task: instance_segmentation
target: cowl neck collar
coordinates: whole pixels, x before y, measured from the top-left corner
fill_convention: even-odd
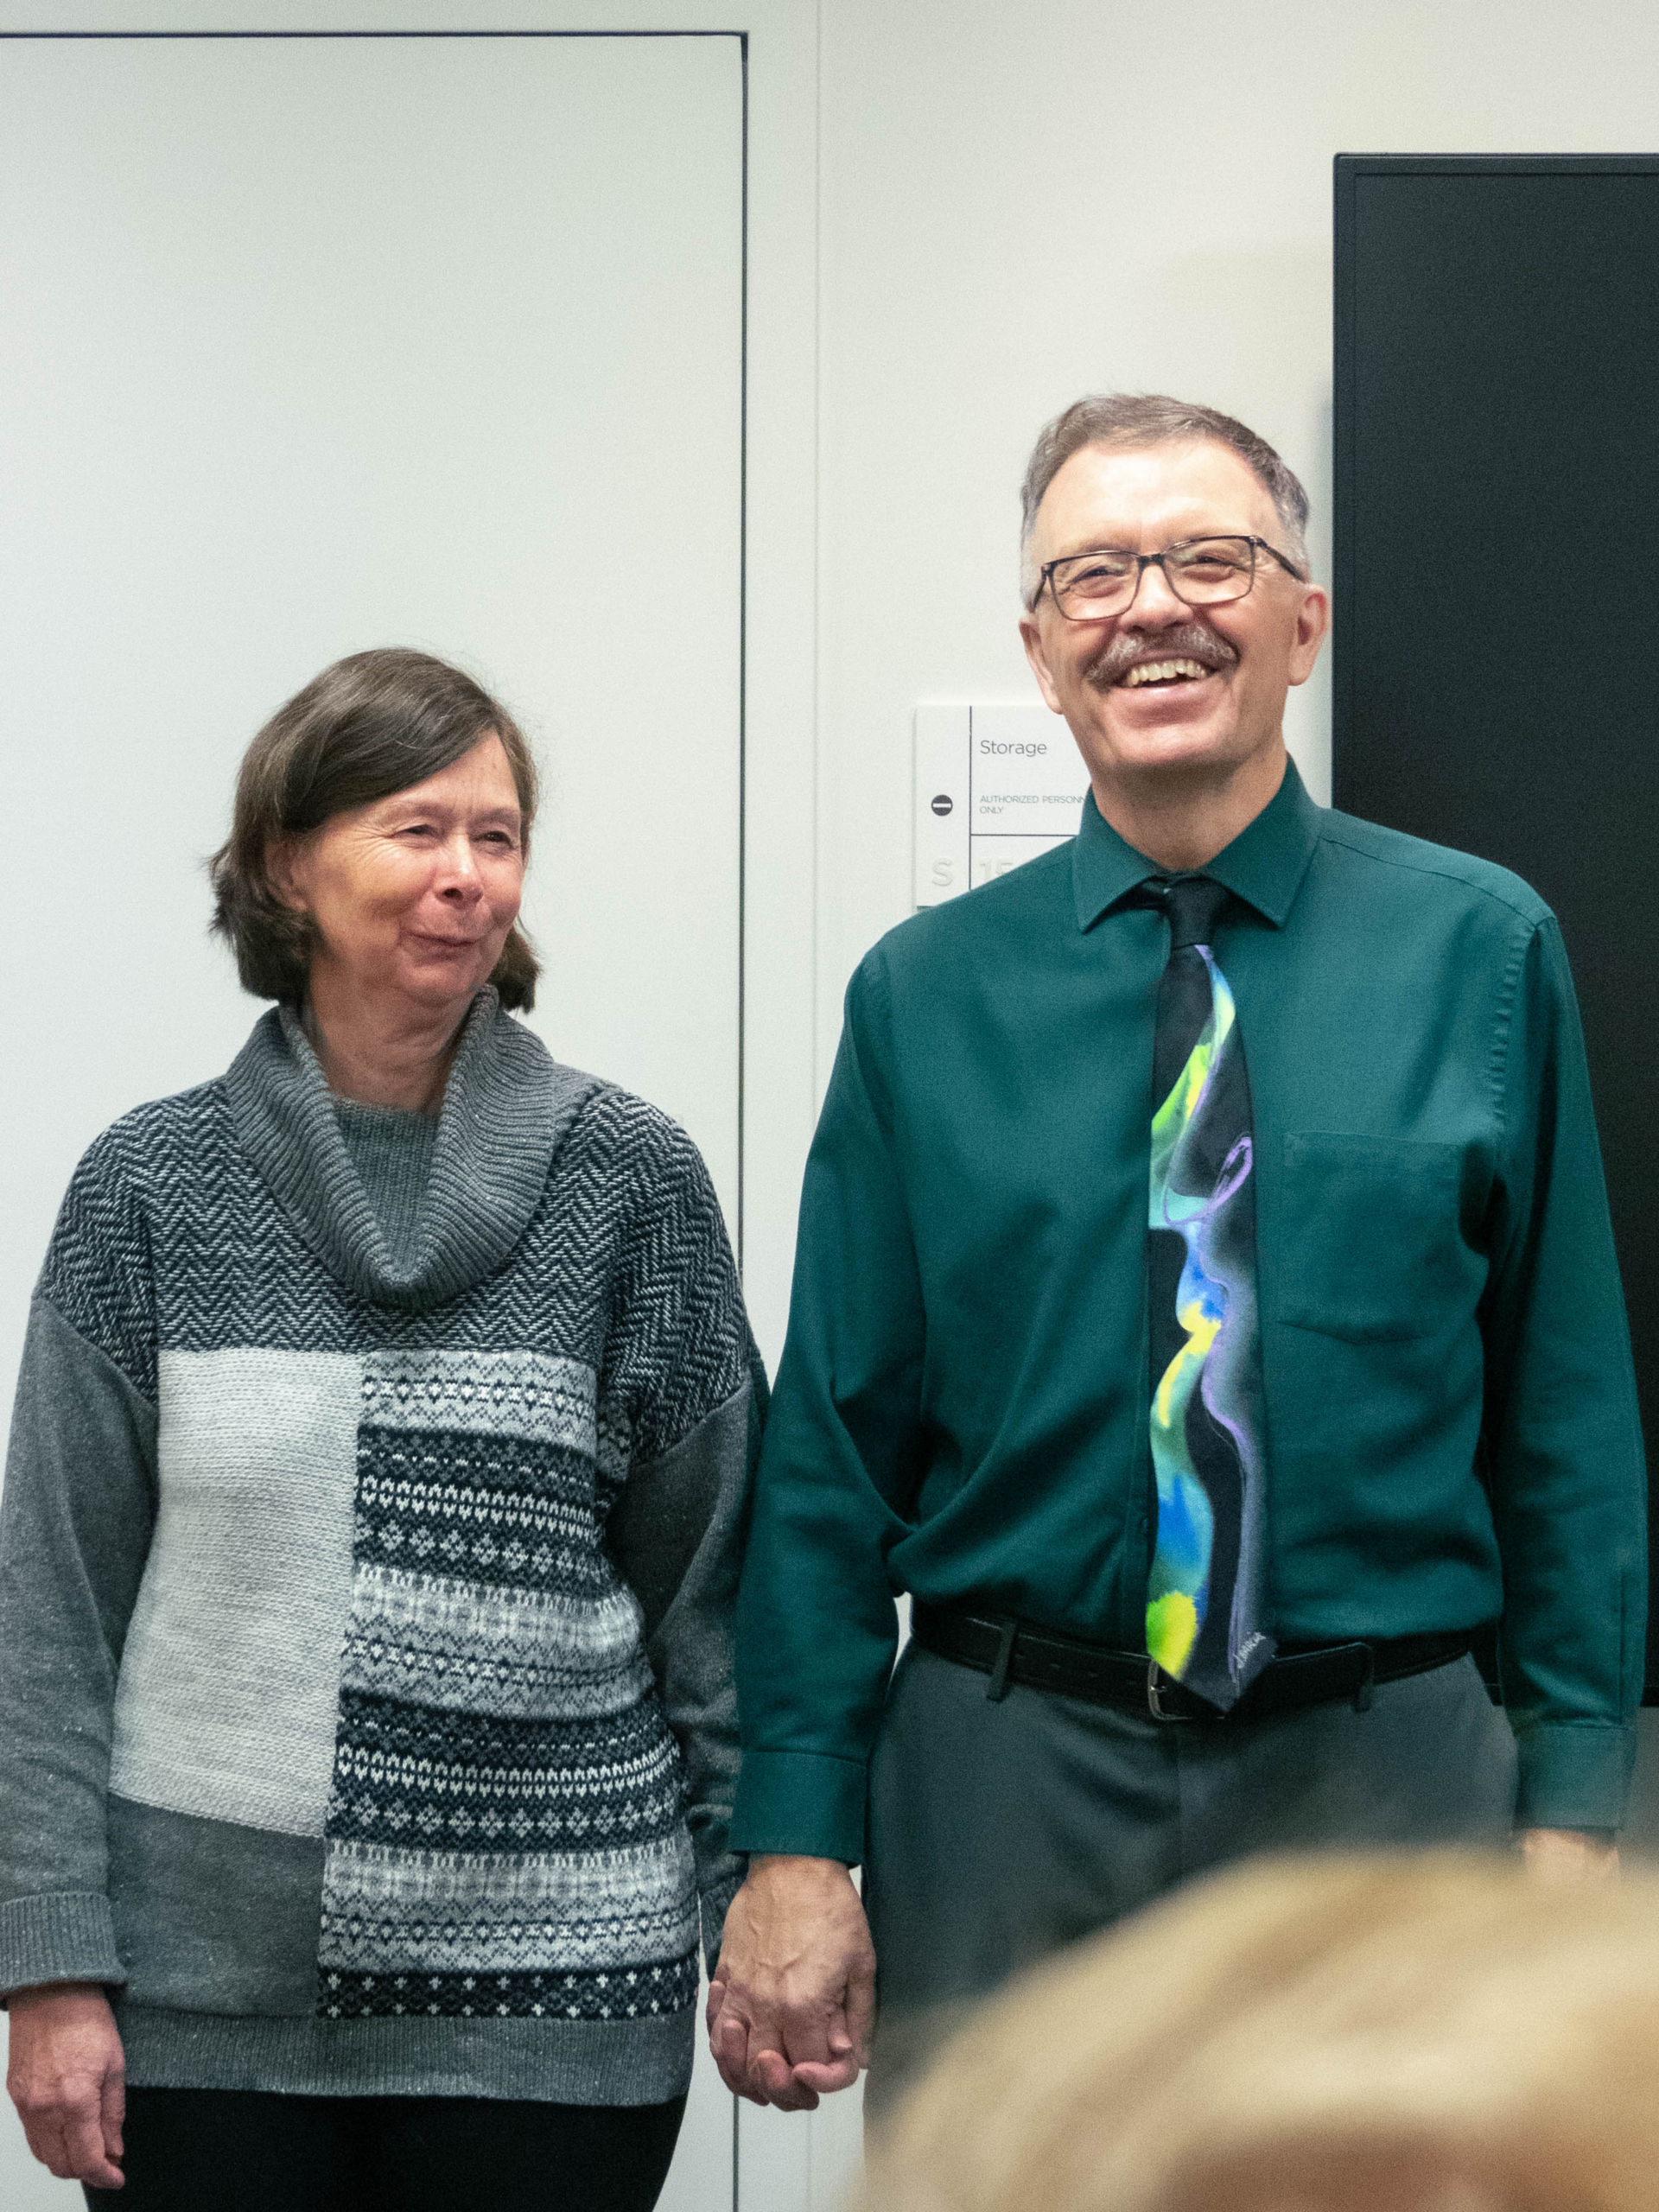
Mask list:
[[[275,1007],[259,1020],[224,1080],[242,1147],[311,1249],[347,1288],[378,1304],[418,1312],[467,1290],[500,1264],[520,1239],[539,1202],[555,1154],[582,1103],[601,1086],[597,1079],[556,1062],[534,1034],[502,1011],[494,988],[486,986],[472,1004],[446,1086],[419,1234],[401,1268],[395,1264],[372,1202],[347,1154],[326,1077],[294,1010]]]

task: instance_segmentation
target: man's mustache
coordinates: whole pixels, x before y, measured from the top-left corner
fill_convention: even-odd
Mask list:
[[[1236,650],[1203,625],[1194,622],[1179,624],[1154,632],[1119,630],[1084,671],[1084,681],[1101,691],[1116,686],[1131,668],[1143,662],[1190,658],[1215,671],[1232,666],[1239,658]]]

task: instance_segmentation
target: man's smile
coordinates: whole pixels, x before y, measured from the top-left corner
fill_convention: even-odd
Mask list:
[[[1202,683],[1210,677],[1236,667],[1240,656],[1231,644],[1199,622],[1192,620],[1152,631],[1129,628],[1113,635],[1084,672],[1087,684],[1100,694],[1114,689],[1173,688]]]
[[[1195,660],[1184,658],[1136,663],[1119,681],[1122,688],[1136,688],[1152,684],[1165,684],[1202,680],[1215,671]]]

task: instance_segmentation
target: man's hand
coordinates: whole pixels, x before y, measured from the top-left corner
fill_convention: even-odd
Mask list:
[[[707,2015],[711,2050],[727,2086],[753,2101],[789,2110],[816,2108],[821,2094],[850,2086],[868,2061],[868,2040],[874,2009],[874,1955],[864,1913],[846,1866],[836,1860],[800,1856],[757,1856],[727,1916],[720,1958],[711,1980]]]
[[[20,2114],[30,2151],[55,2177],[111,2190],[124,2185],[120,2166],[124,2111],[124,2059],[119,2035],[106,1997],[96,1984],[62,1984],[25,1988],[11,1993],[8,2090]]]
[[[1619,1863],[1617,1844],[1611,1834],[1551,1828],[1531,1828],[1520,1832],[1520,1846],[1528,1870],[1548,1880],[1577,1881],[1605,1878],[1618,1872]]]

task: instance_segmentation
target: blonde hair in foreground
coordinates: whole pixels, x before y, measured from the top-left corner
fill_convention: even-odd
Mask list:
[[[875,2139],[858,2212],[1659,2212],[1659,1877],[1553,1886],[1505,1857],[1441,1853],[1268,1859],[1212,1879],[1071,1950],[1015,1985],[954,2039]]]

